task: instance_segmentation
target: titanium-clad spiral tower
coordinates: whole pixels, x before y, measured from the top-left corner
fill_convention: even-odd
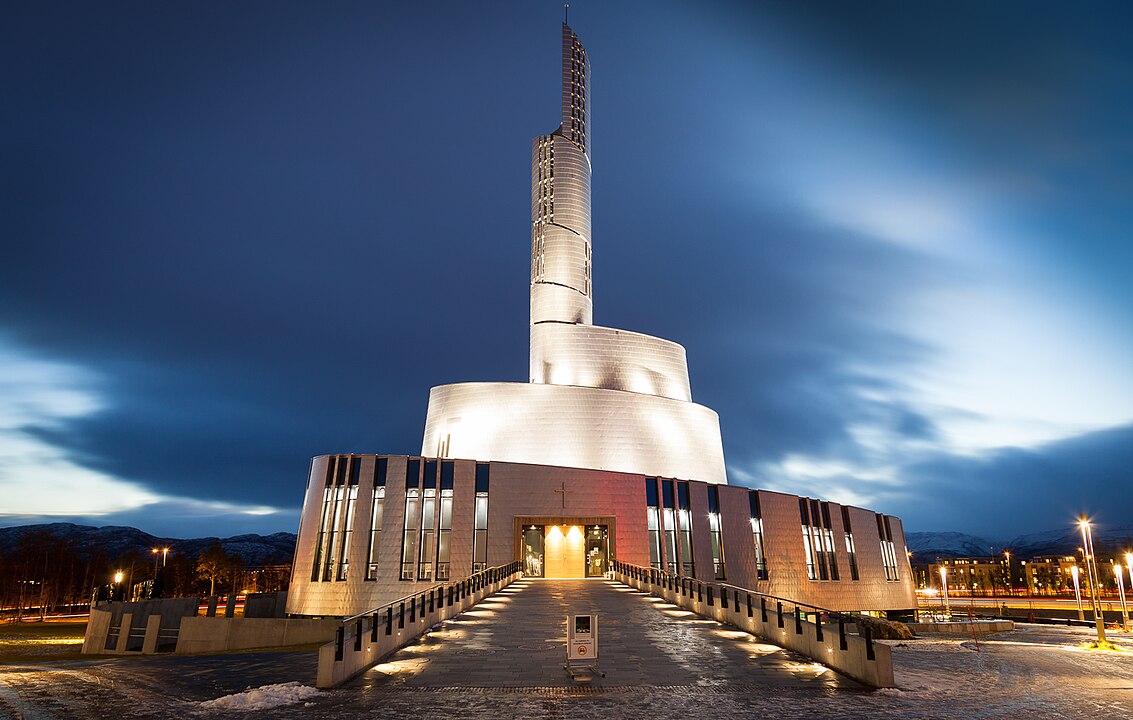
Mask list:
[[[530,383],[463,383],[432,388],[422,447],[422,455],[609,470],[726,483],[718,417],[712,410],[692,402],[684,347],[667,340],[624,330],[593,325],[591,206],[591,104],[590,61],[578,36],[564,23],[562,29],[561,125],[552,133],[532,140],[532,183],[530,301]]]

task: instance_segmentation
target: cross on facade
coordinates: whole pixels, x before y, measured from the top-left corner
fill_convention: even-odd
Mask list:
[[[553,492],[560,493],[562,500],[562,508],[566,509],[565,508],[565,500],[566,494],[572,491],[566,489],[565,482],[563,482],[561,488],[553,490]]]

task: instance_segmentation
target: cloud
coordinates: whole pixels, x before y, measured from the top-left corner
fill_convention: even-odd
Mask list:
[[[264,504],[253,505],[159,493],[145,484],[89,468],[95,457],[77,457],[67,443],[51,441],[65,439],[73,425],[106,411],[108,406],[100,391],[105,379],[80,366],[44,358],[28,351],[8,337],[0,335],[0,498],[0,520],[7,522],[31,519],[110,517],[140,511],[152,522],[162,516],[217,518],[226,515],[271,515],[281,510]]]

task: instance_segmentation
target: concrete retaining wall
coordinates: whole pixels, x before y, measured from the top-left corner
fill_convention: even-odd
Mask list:
[[[959,634],[970,635],[974,630],[979,633],[994,633],[1011,631],[1015,629],[1015,623],[1010,620],[977,620],[973,622],[968,621],[952,622],[926,623],[908,623],[907,625],[916,635],[937,634]]]
[[[748,609],[747,593],[741,593],[737,610],[736,593],[727,589],[727,605],[723,605],[719,587],[711,589],[713,604],[709,605],[708,585],[703,583],[694,583],[693,587],[705,586],[703,597],[695,591],[686,595],[621,572],[614,572],[617,580],[702,616],[739,628],[771,643],[806,656],[840,673],[872,687],[895,687],[891,649],[886,644],[871,642],[874,658],[870,660],[866,638],[848,633],[841,637],[837,622],[820,626],[809,620],[797,620],[789,605],[782,607],[782,616],[776,603],[766,603],[767,621],[763,619],[758,595],[752,594],[751,615]],[[846,648],[841,648],[843,636]]]
[[[239,618],[197,616],[182,619],[176,650],[176,654],[195,654],[310,644],[324,642],[334,637],[339,621],[331,619]]]

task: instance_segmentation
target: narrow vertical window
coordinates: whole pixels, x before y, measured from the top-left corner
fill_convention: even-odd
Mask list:
[[[346,489],[346,506],[343,527],[343,536],[336,580],[341,581],[346,580],[350,561],[350,545],[360,476],[361,458],[352,456],[349,460],[349,484]]]
[[[859,581],[859,574],[856,559],[856,550],[848,507],[843,506],[841,510],[843,525],[845,536],[847,557],[851,575],[851,579],[854,581]]]
[[[370,537],[367,566],[366,580],[376,580],[378,576],[378,553],[380,549],[380,542],[385,494],[386,473],[388,464],[387,458],[378,458],[376,464],[371,511]]]
[[[713,561],[715,578],[721,580],[726,578],[724,551],[722,538],[721,519],[719,506],[718,487],[711,485],[708,489],[709,513],[709,523],[712,542]]]
[[[807,575],[808,579],[813,581],[818,579],[816,556],[815,549],[813,546],[808,504],[806,498],[799,498],[800,516],[804,549],[805,551]]]
[[[650,565],[654,568],[660,569],[662,565],[661,554],[661,539],[657,487],[657,478],[646,478],[647,512],[647,527],[649,535]]]
[[[478,463],[476,467],[474,523],[473,552],[473,573],[487,568],[488,501],[490,472],[488,464]]]
[[[341,553],[342,523],[346,492],[346,475],[349,458],[337,457],[336,462],[334,496],[334,504],[330,526],[328,549],[325,557],[322,577],[326,582],[335,578],[335,563]]]
[[[434,546],[438,480],[437,475],[438,465],[437,461],[426,461],[422,495],[422,511],[420,552],[418,563],[417,580],[422,581],[431,581],[433,577],[433,563],[436,550]]]
[[[876,514],[878,528],[883,562],[887,581],[895,581],[899,580],[896,555],[891,530],[890,521],[888,517],[881,514]]]
[[[436,580],[441,581],[446,581],[450,579],[450,569],[452,513],[454,480],[454,463],[450,461],[442,462],[441,471],[440,510],[438,529]]]
[[[337,458],[328,458],[325,471],[323,501],[315,556],[312,568],[312,582],[320,581],[325,556],[328,552],[327,544],[329,542],[334,493],[333,485],[334,481],[334,468]]]
[[[403,529],[403,543],[400,579],[412,581],[414,577],[418,533],[417,527],[420,498],[419,482],[420,460],[411,460],[407,462],[405,511]]]
[[[768,574],[761,508],[757,491],[751,490],[749,494],[749,504],[754,547],[756,559],[756,580],[768,580]]]
[[[690,509],[689,488],[688,483],[680,481],[677,485],[678,497],[678,509],[677,514],[680,537],[680,552],[683,566],[682,573],[685,577],[696,577],[694,558],[692,550],[692,517]]]
[[[819,575],[819,579],[824,581],[829,579],[827,560],[827,556],[822,537],[820,505],[818,500],[810,499],[810,528],[812,540],[812,544],[815,550],[817,568]]]
[[[830,580],[837,581],[840,579],[830,513],[829,508],[829,503],[823,502],[821,506],[822,534],[825,553],[829,568]]]
[[[675,497],[673,480],[662,480],[662,489],[663,501],[662,516],[665,541],[664,545],[667,571],[674,574],[679,574],[679,561],[677,547],[677,531],[675,517]]]

